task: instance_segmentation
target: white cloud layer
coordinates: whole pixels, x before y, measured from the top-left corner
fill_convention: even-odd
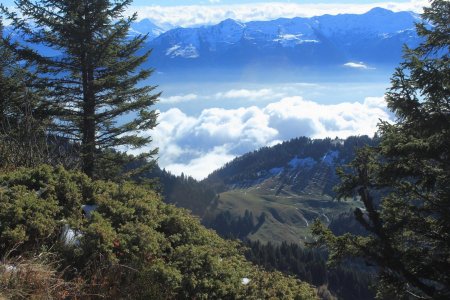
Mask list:
[[[263,107],[250,106],[235,109],[213,108],[204,109],[197,117],[189,116],[176,107],[160,113],[159,124],[151,134],[155,142],[154,146],[158,146],[160,150],[159,165],[175,174],[186,173],[198,179],[206,177],[211,172],[237,156],[264,146],[276,144],[281,141],[301,136],[308,136],[313,138],[338,137],[344,138],[353,135],[373,135],[380,120],[391,120],[391,115],[388,111],[383,97],[367,97],[362,103],[356,102],[352,103],[348,102],[337,104],[320,104],[306,100],[299,96],[282,98]]]
[[[195,94],[191,93],[189,94],[182,95],[178,95],[167,97],[163,97],[159,98],[160,103],[167,104],[173,104],[183,102],[188,102],[194,100],[195,100],[199,97]]]
[[[429,6],[428,0],[412,0],[404,2],[396,2],[354,3],[348,4],[324,3],[302,4],[283,2],[255,3],[224,5],[226,4],[206,5],[164,6],[133,6],[129,8],[129,13],[137,11],[139,19],[148,18],[158,25],[164,27],[185,27],[198,26],[208,24],[215,24],[225,19],[230,18],[244,22],[253,21],[271,20],[283,17],[285,18],[317,16],[327,14],[354,13],[364,13],[374,7],[381,7],[396,11],[410,11],[421,12],[423,6]],[[220,2],[218,1],[209,1],[212,2]]]
[[[344,66],[347,67],[357,69],[372,69],[374,68],[369,68],[367,65],[362,62],[347,62],[349,63],[345,63]]]
[[[272,89],[266,88],[254,90],[244,89],[233,89],[223,93],[221,91],[214,96],[219,99],[238,99],[255,101],[258,100],[264,100],[278,98],[283,96],[285,94],[279,93],[275,93]]]

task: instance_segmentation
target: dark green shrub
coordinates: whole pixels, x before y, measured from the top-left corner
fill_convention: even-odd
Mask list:
[[[280,274],[261,271],[245,260],[237,243],[223,240],[214,232],[203,227],[200,222],[186,211],[163,203],[155,192],[130,183],[117,184],[112,182],[94,181],[81,173],[71,172],[64,169],[43,166],[33,169],[22,169],[0,176],[0,244],[2,252],[17,247],[13,255],[33,251],[38,253],[45,248],[55,252],[68,278],[84,278],[85,290],[89,294],[110,298],[151,299],[219,299],[258,298],[260,294],[264,298],[283,299],[312,299],[316,292],[308,285]],[[83,204],[94,209],[83,214]],[[251,279],[248,284],[241,283],[244,277]]]

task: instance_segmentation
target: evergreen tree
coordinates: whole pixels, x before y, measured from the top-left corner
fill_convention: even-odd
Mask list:
[[[386,95],[388,106],[398,116],[395,125],[383,121],[379,127],[381,142],[378,147],[362,149],[346,172],[341,171],[343,181],[337,189],[341,197],[352,197],[355,193],[359,195],[365,209],[355,209],[356,218],[370,234],[366,237],[347,235],[336,237],[328,230],[316,222],[314,232],[329,246],[332,260],[338,260],[347,256],[358,256],[379,267],[380,275],[379,296],[398,298],[418,297],[428,299],[450,299],[450,72],[449,48],[450,44],[450,1],[432,1],[431,6],[424,9],[423,23],[417,25],[418,34],[425,39],[416,49],[406,49],[403,62],[392,77],[392,86]]]
[[[124,18],[124,12],[131,0],[118,1],[102,0],[16,0],[16,5],[20,15],[15,12],[9,12],[5,7],[1,8],[11,21],[24,42],[18,53],[28,61],[37,62],[38,71],[45,80],[51,93],[47,99],[51,105],[49,112],[55,119],[53,131],[81,144],[82,169],[89,177],[94,175],[96,160],[103,149],[121,146],[141,147],[151,141],[151,137],[138,135],[139,131],[152,129],[156,124],[156,112],[150,109],[160,94],[153,94],[155,87],[138,85],[141,81],[151,76],[152,70],[139,68],[141,64],[149,58],[150,50],[141,55],[136,53],[146,40],[146,36],[138,36],[131,39],[128,35],[130,24],[136,19],[136,15]],[[37,51],[41,47],[46,47],[45,51]]]

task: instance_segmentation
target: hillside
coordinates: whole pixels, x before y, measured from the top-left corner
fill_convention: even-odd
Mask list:
[[[330,175],[324,177],[331,182],[322,182],[322,191],[327,195],[332,196],[332,188],[334,180],[338,178],[334,174],[334,170],[336,166],[350,161],[354,156],[356,148],[368,145],[374,145],[376,141],[366,136],[353,136],[344,140],[340,139],[313,139],[306,137],[301,137],[286,141],[271,147],[264,147],[258,150],[251,152],[239,157],[228,163],[220,169],[215,171],[204,180],[213,185],[222,184],[223,188],[231,188],[239,186],[243,187],[250,186],[270,178],[276,177],[280,178],[301,190],[306,188],[304,180],[305,176],[309,181],[314,174],[320,177],[320,173],[327,173],[321,175]],[[312,180],[308,182],[312,185]]]
[[[187,176],[174,176],[167,172],[156,169],[146,175],[148,177],[158,177],[165,201],[190,210],[201,219],[206,226],[215,229],[221,236],[262,241],[304,243],[310,237],[309,226],[317,217],[327,224],[332,224],[337,233],[349,230],[360,230],[356,223],[347,228],[340,228],[351,213],[360,204],[355,200],[336,201],[333,187],[340,181],[335,172],[337,167],[347,163],[354,157],[355,149],[367,145],[374,145],[377,141],[366,136],[361,136],[344,139],[313,139],[301,137],[270,147],[265,147],[237,158],[199,182]]]
[[[200,182],[186,176],[175,176],[165,171],[158,171],[153,175],[160,178],[162,191],[166,202],[187,208],[202,219],[202,223],[223,237],[244,240],[249,250],[246,255],[253,262],[270,270],[278,270],[295,276],[300,279],[325,289],[341,299],[374,299],[374,293],[369,287],[373,279],[373,270],[358,262],[336,268],[326,267],[326,253],[305,247],[305,242],[311,241],[310,225],[318,218],[336,234],[341,235],[348,232],[363,234],[367,234],[353,216],[354,209],[363,205],[356,200],[337,201],[332,187],[340,181],[335,174],[335,168],[348,162],[355,156],[355,149],[368,145],[375,145],[378,141],[365,136],[344,139],[313,139],[301,137],[270,147],[265,147],[237,158],[214,172],[207,178]]]
[[[334,139],[312,140],[308,138],[299,138],[271,147],[267,147],[237,158],[212,174],[203,182],[213,187],[220,193],[207,209],[203,217],[203,222],[225,236],[233,236],[245,239],[276,242],[280,243],[284,241],[298,243],[303,243],[310,238],[309,226],[315,219],[319,219],[328,224],[348,213],[360,204],[355,200],[337,201],[332,188],[340,181],[335,173],[336,168],[350,161],[356,148],[377,143],[374,139],[363,137],[351,137],[345,140]]]

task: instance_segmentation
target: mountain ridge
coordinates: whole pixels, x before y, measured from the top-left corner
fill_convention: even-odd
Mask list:
[[[420,20],[417,14],[410,12],[394,12],[380,8],[375,8],[364,14],[350,14],[326,15],[308,18],[297,17],[290,19],[284,18],[268,21],[241,22],[231,19],[227,19],[215,25],[190,28],[174,28],[163,33],[148,42],[145,47],[153,49],[152,62],[159,71],[188,68],[195,70],[203,67],[243,69],[260,65],[261,69],[265,67],[282,66],[287,68],[305,66],[341,66],[349,62],[358,62],[378,68],[388,65],[392,66],[400,61],[403,44],[413,46],[420,42],[414,30],[414,23]]]
[[[308,18],[280,18],[275,20],[243,22],[227,19],[215,25],[183,28],[160,27],[147,18],[132,23],[129,33],[130,37],[142,34],[148,34],[147,40],[140,54],[152,49],[152,54],[144,66],[154,68],[160,73],[170,73],[173,80],[179,72],[194,75],[208,73],[208,77],[213,77],[218,73],[229,70],[235,75],[230,78],[239,78],[240,74],[251,74],[261,76],[269,69],[278,76],[298,76],[302,74],[318,73],[322,74],[327,73],[346,74],[350,71],[355,72],[375,73],[387,69],[389,73],[401,61],[403,44],[413,48],[420,41],[414,30],[414,23],[420,19],[417,14],[410,12],[394,12],[380,8],[375,8],[363,14],[349,14],[325,15]],[[37,49],[45,51],[51,55],[58,55],[57,51],[38,44]],[[8,34],[12,33],[10,27],[6,26],[4,31]],[[223,74],[216,77],[222,78]]]
[[[288,242],[304,244],[311,239],[309,228],[316,218],[329,225],[351,215],[353,210],[361,205],[357,199],[346,199],[346,201],[337,201],[333,188],[340,180],[336,173],[336,168],[344,165],[352,160],[357,149],[366,145],[373,146],[377,144],[377,139],[366,136],[355,136],[344,139],[312,139],[305,137],[297,138],[272,147],[265,147],[237,158],[211,174],[202,183],[215,189],[218,193],[217,197],[209,204],[203,216],[203,223],[226,236],[227,234],[245,240],[277,243]],[[244,222],[246,226],[237,226],[236,222]],[[360,228],[349,228],[354,231]]]
[[[341,229],[342,220],[348,220],[355,208],[362,205],[356,198],[337,202],[333,187],[340,181],[335,171],[338,166],[342,166],[352,160],[357,149],[366,145],[373,146],[377,144],[377,139],[366,136],[355,136],[344,139],[312,139],[305,137],[296,138],[271,147],[265,147],[236,158],[211,174],[205,179],[199,182],[189,177],[176,177],[163,171],[161,181],[166,202],[189,209],[196,215],[201,218],[204,225],[217,231],[223,236],[255,241],[278,243],[286,242],[303,244],[311,239],[309,227],[317,218],[329,225],[333,225],[337,230],[360,230],[357,223]]]

